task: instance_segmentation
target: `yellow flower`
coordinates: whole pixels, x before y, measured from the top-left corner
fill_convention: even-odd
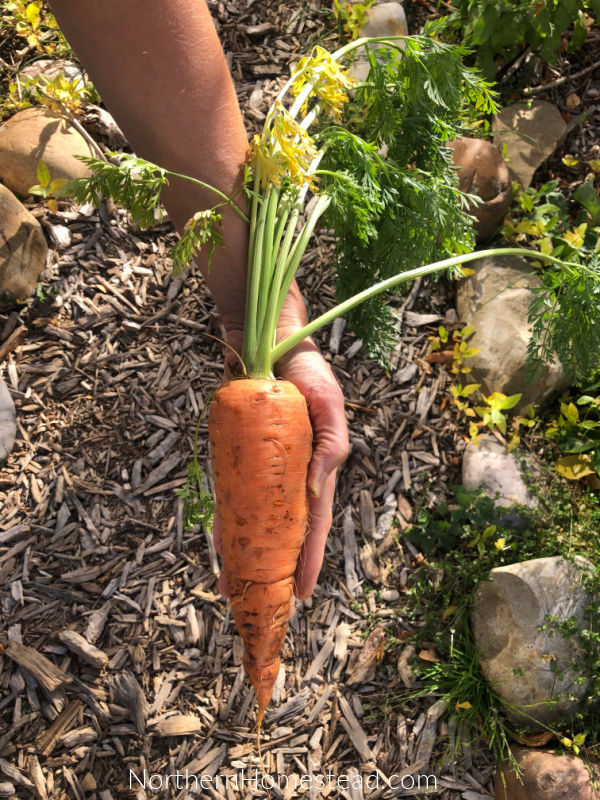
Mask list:
[[[343,105],[348,102],[347,91],[355,86],[357,82],[349,73],[348,69],[343,69],[326,49],[316,46],[310,56],[301,59],[296,68],[297,76],[292,85],[291,89],[294,96],[298,96],[307,84],[312,84],[311,96],[318,97],[326,108],[336,121],[340,119]],[[303,114],[307,111],[307,100],[302,107]]]
[[[264,141],[257,133],[253,138],[250,155],[250,162],[255,172],[258,170],[260,174],[262,188],[266,189],[270,183],[278,187],[285,176],[286,172],[286,162],[281,152],[274,154],[272,144]]]
[[[495,547],[499,550],[503,550],[505,546],[506,542],[504,537],[499,537],[495,542]]]
[[[273,153],[283,158],[285,163],[290,181],[299,186],[307,182],[313,186],[313,180],[307,173],[311,163],[318,153],[313,140],[307,132],[289,113],[279,101],[276,105],[277,113],[274,120],[271,134],[273,145]]]

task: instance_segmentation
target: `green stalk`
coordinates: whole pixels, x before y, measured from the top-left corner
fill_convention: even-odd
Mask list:
[[[278,204],[280,196],[280,190],[270,186],[261,254],[261,263],[256,265],[261,274],[258,299],[257,330],[259,334],[259,346],[260,344],[260,332],[264,325],[268,298],[275,265],[275,261],[273,257],[273,243]]]
[[[277,228],[274,235],[273,240],[271,257],[273,264],[277,264],[277,257],[280,250],[281,241],[284,234],[294,202],[292,194],[288,193],[286,197],[286,202],[280,212]]]
[[[453,266],[479,259],[495,256],[516,255],[543,260],[564,267],[571,268],[571,265],[552,256],[535,251],[531,251],[520,248],[495,248],[452,257],[407,271],[380,282],[348,299],[329,310],[278,344],[273,350],[271,356],[272,367],[284,355],[306,338],[334,320],[356,307],[361,303],[404,282],[443,270]]]
[[[305,251],[317,221],[329,203],[329,199],[325,197],[320,197],[311,215],[303,227],[289,255],[282,250],[279,257],[274,275],[269,299],[267,315],[259,339],[260,343],[256,363],[257,369],[268,374],[272,373],[272,352],[275,342],[277,325],[283,304],[301,259]],[[288,242],[288,249],[291,236],[287,236]],[[291,225],[287,233],[293,232]],[[296,209],[296,219],[298,214]]]
[[[221,191],[209,184],[199,179],[165,169],[163,169],[165,174],[182,179],[200,186],[211,191],[218,196],[228,205],[247,223],[250,221],[248,217],[245,213],[234,201]]]
[[[242,358],[248,370],[250,370],[254,360],[258,342],[258,336],[261,323],[258,317],[259,299],[259,293],[260,289],[264,233],[266,223],[268,203],[272,188],[270,185],[266,196],[261,197],[257,223],[253,235],[253,249],[252,258],[248,263],[248,269],[245,328]],[[253,202],[258,203],[256,197]]]
[[[284,301],[302,257],[319,218],[323,214],[330,202],[330,198],[324,196],[320,196],[310,217],[305,224],[298,238],[285,262],[285,275],[282,282],[278,302],[278,307],[276,319],[278,319]]]

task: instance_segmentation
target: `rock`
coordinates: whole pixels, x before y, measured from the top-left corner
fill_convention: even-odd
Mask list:
[[[537,168],[553,153],[566,134],[566,124],[555,105],[546,101],[534,100],[514,104],[502,110],[492,119],[492,129],[494,134],[493,143],[496,148],[505,155],[509,168],[515,179],[519,181],[524,188],[528,187]]]
[[[494,778],[495,792],[495,800],[597,800],[600,796],[598,792],[592,785],[590,773],[582,759],[572,755],[562,755],[549,750],[530,749],[522,747],[516,747],[511,750],[522,772],[520,781],[507,760],[500,766]]]
[[[32,294],[36,287],[38,278],[44,269],[46,264],[47,244],[40,224],[8,189],[0,183],[0,230],[3,234],[0,238],[0,302],[5,301],[24,300]]]
[[[4,462],[12,450],[14,444],[16,433],[16,413],[14,403],[5,382],[0,377],[0,464]]]
[[[526,374],[526,356],[530,333],[527,320],[532,287],[539,285],[539,279],[525,259],[518,256],[506,256],[479,260],[470,264],[475,270],[474,274],[460,282],[457,293],[457,311],[462,321],[475,327],[475,333],[469,340],[469,346],[480,348],[480,352],[467,362],[473,368],[468,382],[481,383],[484,395],[495,391],[510,395],[521,393],[522,397],[514,411],[521,412],[531,403],[540,404],[552,394],[567,387],[569,382],[558,360],[545,368],[542,377],[534,383],[529,383]]]
[[[83,89],[85,82],[83,74],[79,66],[71,61],[60,59],[39,59],[32,62],[22,69],[19,74],[28,78],[34,79],[40,75],[42,75],[52,81],[62,72],[70,83],[77,81],[76,85],[76,89]]]
[[[566,636],[555,630],[551,636],[539,627],[546,625],[550,614],[560,623],[574,616],[581,630],[590,598],[582,583],[584,573],[593,567],[581,556],[572,561],[557,556],[531,560],[493,569],[488,580],[480,583],[475,594],[472,622],[475,645],[479,653],[482,671],[493,688],[508,705],[507,714],[517,724],[531,725],[533,720],[548,724],[576,711],[577,702],[569,697],[580,698],[586,690],[588,679],[579,684],[574,681],[583,675],[578,667],[582,662],[583,648],[577,635]]]
[[[94,155],[85,139],[63,118],[45,108],[32,107],[19,112],[7,120],[0,128],[0,178],[8,188],[18,194],[27,195],[31,187],[38,183],[37,168],[40,160],[44,161],[48,167],[52,179],[86,177],[90,175],[90,171],[84,164],[77,160],[75,156],[89,156]]]
[[[368,19],[360,33],[360,37],[404,36],[408,35],[406,16],[402,5],[397,2],[386,2],[377,4],[368,11]],[[369,71],[369,65],[364,55],[363,49],[357,51],[357,56],[352,65],[350,72],[359,81],[365,80]],[[371,45],[371,50],[386,46],[382,45]]]
[[[466,488],[476,490],[483,484],[483,489],[486,495],[493,499],[496,507],[509,507],[517,504],[535,509],[539,504],[538,499],[530,494],[523,479],[521,470],[514,453],[510,452],[492,435],[485,434],[481,437],[479,445],[468,444],[463,455],[462,470],[462,482]],[[523,524],[524,520],[518,513],[508,511],[502,519],[502,524],[517,525]]]
[[[459,188],[464,192],[478,196],[483,201],[478,205],[470,208],[470,213],[477,218],[476,229],[478,241],[488,239],[494,235],[502,223],[511,203],[512,197],[512,186],[507,165],[497,149],[489,141],[465,137],[447,143],[453,154],[454,165],[458,167]]]

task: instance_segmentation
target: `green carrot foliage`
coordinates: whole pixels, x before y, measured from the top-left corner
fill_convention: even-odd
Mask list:
[[[332,197],[323,218],[326,225],[334,229],[337,240],[337,295],[342,301],[380,280],[452,254],[466,252],[474,247],[472,219],[467,210],[469,198],[458,190],[456,174],[447,142],[463,133],[473,113],[494,111],[494,93],[476,72],[462,65],[463,50],[424,35],[407,38],[404,53],[392,48],[367,51],[371,70],[365,82],[359,85],[345,110],[341,125],[324,127],[315,138],[324,147],[319,192]],[[380,296],[361,305],[349,313],[349,321],[371,356],[383,362],[395,339],[393,312]]]

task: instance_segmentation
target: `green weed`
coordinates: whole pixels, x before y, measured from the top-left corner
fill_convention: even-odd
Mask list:
[[[454,503],[441,503],[434,511],[422,506],[417,512],[415,526],[404,534],[421,548],[427,556],[414,572],[415,578],[407,590],[403,616],[416,630],[414,641],[417,653],[425,651],[428,660],[416,659],[413,667],[418,675],[419,687],[416,694],[392,697],[390,704],[405,704],[416,697],[431,696],[445,700],[456,730],[455,747],[466,737],[468,741],[483,741],[497,761],[510,756],[510,741],[524,734],[507,721],[505,704],[486,682],[481,672],[470,626],[475,588],[495,567],[546,556],[562,555],[570,558],[577,554],[585,556],[594,564],[600,564],[600,542],[597,535],[600,524],[600,497],[576,484],[567,484],[549,470],[530,490],[538,496],[540,508],[521,510],[526,523],[517,530],[503,525],[503,510],[494,507],[492,499],[477,491],[454,486]],[[586,654],[581,670],[581,680],[589,683],[578,714],[547,734],[573,751],[577,748],[592,756],[600,744],[600,728],[595,701],[600,689],[600,618],[598,603],[590,604],[584,630],[573,631],[570,621],[547,620],[548,630],[554,626],[557,635],[579,635]],[[600,596],[600,571],[598,567],[587,580],[591,597]]]

